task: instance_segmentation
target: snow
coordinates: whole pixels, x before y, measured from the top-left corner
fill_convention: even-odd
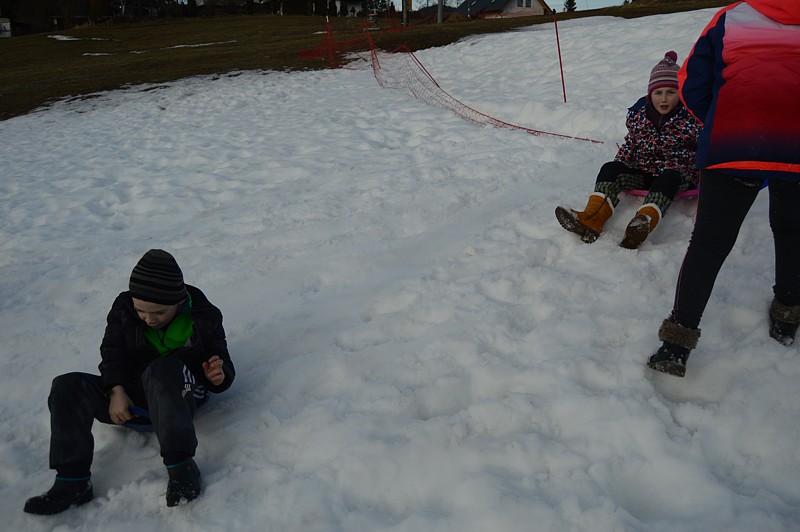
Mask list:
[[[757,200],[719,277],[702,324],[703,335],[683,379],[650,373],[643,363],[658,345],[657,329],[671,307],[675,281],[693,223],[694,200],[677,201],[640,251],[624,250],[617,245],[641,198],[625,196],[601,239],[589,246],[559,227],[552,212],[559,203],[582,208],[601,163],[611,159],[623,137],[625,109],[643,94],[651,67],[673,48],[682,62],[714,9],[628,20],[605,17],[559,23],[568,102],[563,102],[553,26],[547,25],[477,37],[416,54],[446,92],[485,114],[526,127],[604,141],[600,144],[479,126],[395,89],[380,89],[366,61],[345,70],[309,72],[240,72],[115,91],[57,104],[1,123],[0,342],[4,367],[0,377],[0,508],[8,530],[299,531],[787,531],[800,529],[800,397],[796,394],[800,356],[767,336],[774,264],[765,193]],[[205,486],[201,499],[180,508],[165,508],[165,474],[153,436],[96,423],[93,474],[96,500],[48,519],[22,513],[24,500],[49,488],[47,395],[52,377],[68,371],[96,372],[106,313],[139,257],[151,247],[173,252],[189,283],[199,286],[222,310],[238,377],[229,392],[215,396],[198,414],[198,455]]]

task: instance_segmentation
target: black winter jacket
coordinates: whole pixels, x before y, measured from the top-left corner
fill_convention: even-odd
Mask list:
[[[101,374],[104,390],[109,391],[114,385],[123,385],[129,394],[141,388],[140,377],[149,364],[160,355],[146,340],[144,334],[146,326],[135,311],[130,292],[122,292],[115,300],[108,315],[106,329],[100,349],[102,358],[99,368]],[[192,300],[191,314],[195,324],[190,340],[190,346],[177,349],[166,355],[178,357],[206,390],[217,393],[224,391],[231,386],[235,376],[235,370],[228,352],[221,311],[211,303],[198,288],[186,285]],[[213,386],[206,378],[201,364],[215,355],[219,356],[223,361],[224,381],[220,386]]]

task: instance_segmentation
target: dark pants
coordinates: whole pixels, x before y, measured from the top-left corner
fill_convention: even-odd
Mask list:
[[[100,376],[75,372],[56,377],[53,381],[48,403],[51,414],[50,468],[55,469],[82,464],[87,470],[93,459],[94,441],[91,431],[94,419],[109,424],[113,423],[109,414],[109,399],[105,396]],[[195,399],[185,381],[183,362],[173,357],[165,357],[153,361],[141,376],[141,388],[125,391],[137,405],[148,409],[162,453],[179,452],[194,456],[197,444],[193,420],[195,409]]]
[[[619,202],[618,195],[622,190],[648,190],[648,195],[644,198],[644,203],[656,203],[664,215],[677,193],[689,189],[692,185],[679,171],[668,169],[657,175],[651,174],[637,168],[632,168],[619,161],[612,161],[604,164],[601,168],[596,179],[595,191],[607,195],[615,207]]]
[[[674,197],[683,183],[683,178],[678,170],[665,170],[658,175],[654,175],[636,168],[630,167],[619,161],[611,161],[603,165],[600,170],[596,179],[596,183],[608,183],[618,181],[621,176],[628,176],[632,178],[629,186],[622,185],[621,189],[626,190],[634,188],[648,190],[652,192],[659,192],[670,197]]]
[[[741,226],[759,192],[761,184],[760,180],[739,178],[716,171],[702,171],[697,213],[693,233],[680,271],[672,315],[680,325],[697,329],[717,276],[724,262],[735,243]],[[774,240],[775,254],[775,276],[774,295],[782,303],[789,306],[800,305],[800,181],[769,179],[769,218]],[[764,265],[768,264],[765,256]]]

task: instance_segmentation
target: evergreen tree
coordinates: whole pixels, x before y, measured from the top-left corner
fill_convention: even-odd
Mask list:
[[[90,0],[89,9],[88,15],[91,20],[95,21],[104,17],[110,16],[112,13],[110,4],[104,0]]]
[[[284,15],[306,15],[306,0],[285,0],[282,2],[283,12]]]
[[[367,8],[369,12],[374,13],[384,13],[388,10],[389,0],[367,0]]]
[[[574,12],[576,9],[576,1],[574,0],[565,0],[564,5],[564,10],[567,12]]]

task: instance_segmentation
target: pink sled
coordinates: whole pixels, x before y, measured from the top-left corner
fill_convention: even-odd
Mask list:
[[[697,196],[699,192],[699,188],[694,188],[696,189],[692,189],[680,192],[676,195],[676,199],[679,198],[692,198]],[[645,196],[650,192],[647,190],[634,189],[630,190],[625,191],[631,195],[640,196]]]

